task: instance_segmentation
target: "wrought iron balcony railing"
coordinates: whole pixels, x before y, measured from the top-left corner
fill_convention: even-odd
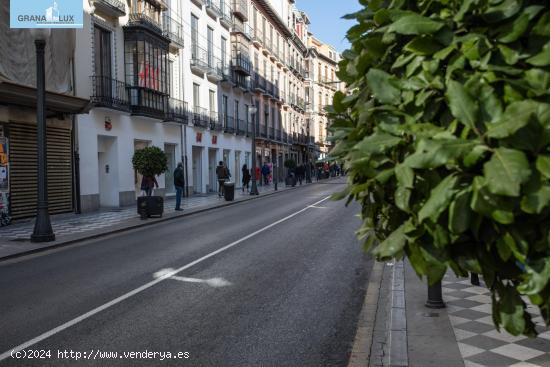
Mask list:
[[[249,55],[241,53],[238,53],[232,60],[232,64],[234,68],[235,71],[241,72],[247,74],[245,75],[250,75],[252,67],[251,61],[250,60]]]
[[[245,0],[233,0],[233,13],[245,21],[248,19],[248,8],[247,1]]]
[[[219,17],[222,15],[222,11],[220,5],[220,0],[206,0],[206,10],[211,16],[215,17]]]
[[[230,0],[220,0],[220,6],[221,10],[220,23],[224,26],[228,28],[230,28],[233,22],[232,21],[232,10],[230,2]]]
[[[233,116],[224,116],[224,132],[227,133],[234,133],[235,131],[235,121]]]
[[[182,22],[176,19],[176,17],[172,17],[170,12],[163,12],[163,21],[162,25],[163,31],[164,36],[168,38],[172,43],[180,48],[184,48],[184,28]]]
[[[130,27],[137,26],[143,27],[151,31],[159,34],[163,34],[162,24],[162,20],[158,12],[146,10],[139,12],[135,9],[133,9],[129,15],[129,19],[126,26]]]
[[[94,3],[95,6],[103,11],[116,16],[118,17],[126,14],[126,11],[124,2],[119,0],[96,0]]]
[[[219,120],[217,112],[213,111],[210,111],[209,116],[209,118],[210,130],[217,131],[221,131],[222,129],[222,125]]]
[[[198,127],[207,128],[209,123],[209,117],[206,109],[198,106],[194,106],[193,109],[193,124]]]
[[[129,92],[130,102],[130,110],[132,114],[165,120],[166,115],[166,108],[167,110],[169,96],[167,94],[150,88],[137,86],[126,86]]]
[[[186,124],[189,122],[188,107],[188,103],[174,98],[169,98],[167,111],[165,121],[172,121]]]
[[[195,44],[191,46],[191,66],[196,68],[202,72],[207,72],[209,67],[208,58],[208,52],[203,48]]]
[[[129,98],[128,91],[124,82],[104,76],[90,76],[92,86],[91,101],[97,106],[111,108],[119,110],[128,111],[129,109]]]
[[[236,131],[238,135],[245,135],[247,132],[247,125],[246,121],[242,119],[238,119],[237,121],[236,119],[237,125]]]

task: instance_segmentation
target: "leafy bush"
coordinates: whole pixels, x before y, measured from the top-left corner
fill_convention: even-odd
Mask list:
[[[141,175],[146,176],[157,176],[163,173],[168,170],[167,163],[167,157],[165,153],[158,147],[153,146],[149,147],[135,151],[134,155],[132,159],[133,168],[138,171]]]
[[[349,86],[350,95],[336,94],[331,108],[332,128],[336,145],[332,152],[333,158],[345,160],[349,175],[349,186],[339,197],[361,202],[363,224],[358,233],[379,259],[408,257],[417,274],[426,276],[431,283],[441,279],[449,266],[457,275],[466,276],[468,272],[482,273],[492,293],[494,323],[513,334],[536,335],[535,328],[521,296],[526,296],[538,307],[545,321],[550,322],[550,6],[546,0],[434,0],[404,1],[362,0],[365,9],[349,16],[359,22],[347,32],[353,47],[344,53],[338,76]]]
[[[288,159],[284,161],[284,166],[289,169],[293,169],[296,168],[296,162],[292,159]]]

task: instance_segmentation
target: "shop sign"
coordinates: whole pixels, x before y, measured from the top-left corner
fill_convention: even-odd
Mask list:
[[[201,132],[197,132],[196,135],[196,141],[197,143],[201,143],[202,141],[202,134]]]
[[[213,135],[212,138],[212,144],[215,145],[217,144],[217,135]]]
[[[83,1],[73,0],[34,0],[30,1],[16,0],[10,0],[10,28],[83,28]]]

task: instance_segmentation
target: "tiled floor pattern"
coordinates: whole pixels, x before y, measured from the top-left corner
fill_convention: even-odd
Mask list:
[[[52,225],[54,233],[59,236],[82,233],[109,227],[117,225],[130,219],[139,217],[135,206],[109,210],[79,215],[66,215],[52,216]],[[24,221],[0,228],[0,238],[8,240],[25,240],[29,238],[34,226],[34,220]],[[216,194],[204,196],[194,196],[182,199],[182,207],[184,211],[212,205],[218,202],[223,202],[224,198],[219,198]],[[165,212],[173,212],[175,205],[175,198],[168,198],[165,202]],[[235,197],[237,199],[249,196],[248,193],[244,193],[240,190],[236,190]],[[270,191],[272,191],[272,187],[259,187],[260,193]]]
[[[507,366],[522,367],[550,367],[550,329],[546,328],[542,319],[535,308],[530,308],[529,312],[533,314],[533,321],[536,322],[539,335],[537,339],[530,339],[524,336],[514,337],[503,330],[499,333],[495,328],[492,319],[491,300],[489,290],[483,286],[472,286],[469,279],[457,278],[452,274],[447,274],[443,282],[443,292],[449,315],[460,350],[466,367],[496,366],[503,367]]]

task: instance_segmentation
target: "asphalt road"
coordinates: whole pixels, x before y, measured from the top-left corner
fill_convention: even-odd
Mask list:
[[[311,206],[344,187],[333,180],[325,184],[318,184],[129,232],[119,234],[7,263],[0,263],[0,366],[79,366],[94,365],[117,366],[153,365],[202,366],[346,366],[353,341],[357,320],[364,296],[370,262],[353,233],[359,226],[358,206],[344,207],[344,203],[327,200]],[[26,346],[16,359],[3,354],[22,344]]]

